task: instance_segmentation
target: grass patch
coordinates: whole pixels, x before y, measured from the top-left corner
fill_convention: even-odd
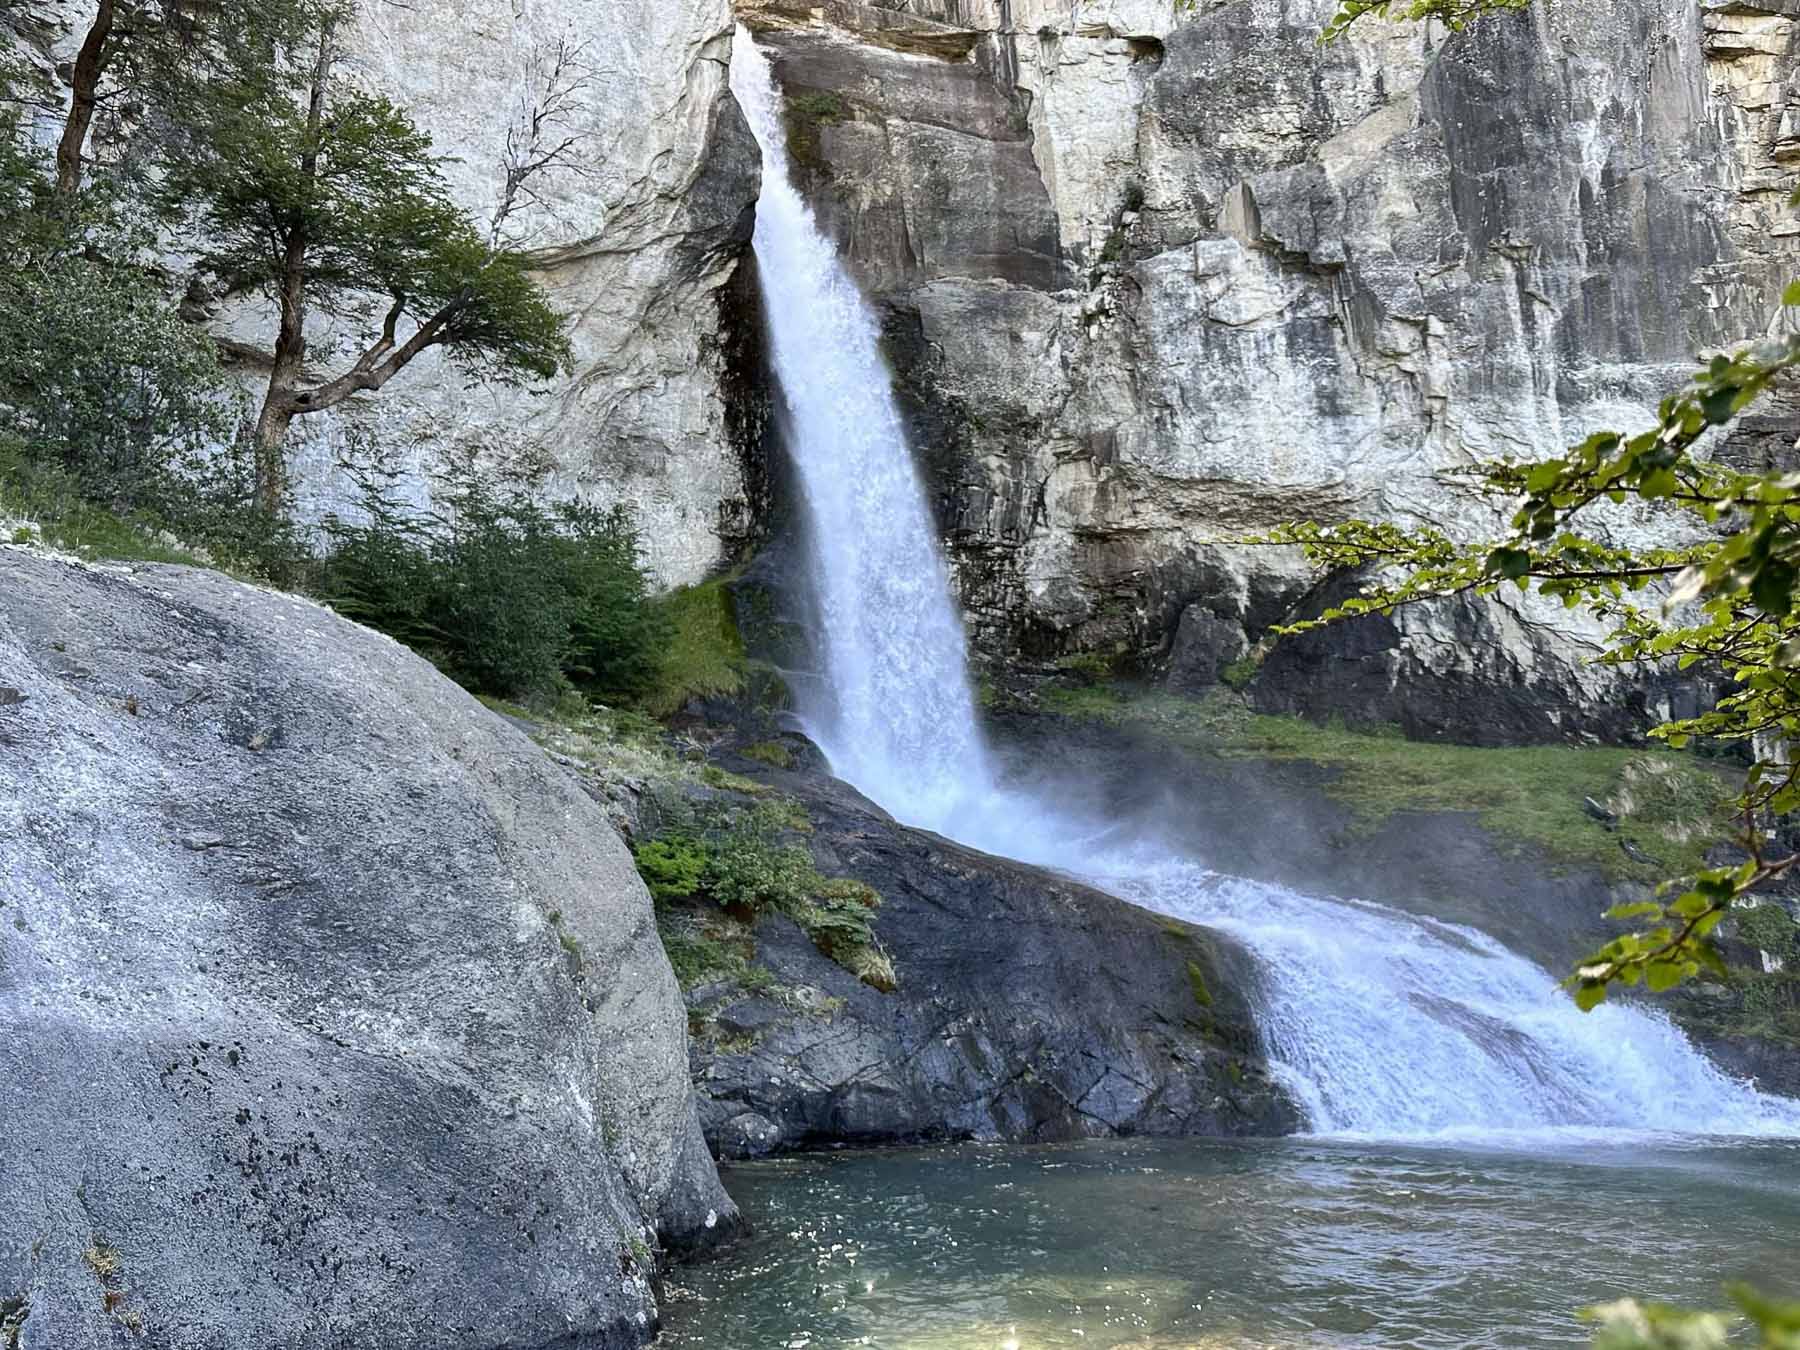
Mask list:
[[[729,577],[721,577],[673,592],[656,602],[656,608],[669,625],[670,634],[651,688],[637,701],[644,711],[655,717],[669,717],[693,698],[736,696],[743,688],[745,675],[745,652],[732,609]]]
[[[105,508],[81,496],[68,476],[37,470],[13,453],[0,446],[0,519],[7,522],[4,537],[14,543],[43,545],[93,561],[118,561],[206,565],[206,560],[181,547],[152,522]]]
[[[1192,995],[1196,1003],[1204,1008],[1212,1008],[1213,998],[1206,982],[1204,972],[1198,963],[1191,960],[1186,963],[1186,971]]]
[[[709,913],[695,907],[658,901],[655,908],[658,932],[676,978],[684,991],[724,981],[750,992],[762,992],[775,987],[774,974],[754,962],[755,944],[748,927],[720,913]]]
[[[1495,749],[1412,741],[1395,731],[1365,732],[1288,717],[1253,714],[1239,697],[1222,690],[1196,700],[1160,692],[1127,694],[1113,685],[1056,689],[1044,695],[1044,705],[1057,714],[1149,730],[1196,750],[1222,757],[1315,763],[1338,771],[1325,790],[1350,810],[1354,832],[1372,832],[1397,812],[1473,812],[1490,832],[1540,851],[1561,865],[1589,867],[1620,880],[1648,880],[1698,869],[1708,847],[1731,830],[1723,806],[1733,789],[1726,775],[1689,753],[1631,748],[1544,746]],[[1586,796],[1604,805],[1618,817],[1610,830],[1585,812]],[[1624,852],[1624,840],[1655,862],[1635,862]]]
[[[794,755],[790,748],[778,741],[762,741],[744,748],[741,752],[744,757],[781,769],[790,769],[794,764]]]

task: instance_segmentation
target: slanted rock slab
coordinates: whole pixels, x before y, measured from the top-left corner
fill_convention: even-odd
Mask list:
[[[719,1240],[738,1222],[701,1140],[687,1076],[684,1010],[628,854],[597,806],[521,734],[396,643],[310,603],[189,568],[100,569],[0,548],[0,684],[16,692],[0,713],[0,1305],[18,1350],[66,1350],[122,1343],[176,1350],[636,1347],[655,1329],[650,1250]]]

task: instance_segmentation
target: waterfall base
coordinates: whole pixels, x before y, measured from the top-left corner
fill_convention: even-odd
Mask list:
[[[1049,1142],[1121,1135],[1226,1136],[1280,1134],[1300,1127],[1298,1112],[1269,1076],[1257,1048],[1244,989],[1252,967],[1235,943],[1032,867],[992,857],[896,824],[852,790],[822,774],[779,770],[755,760],[724,756],[721,764],[772,783],[810,817],[813,854],[883,894],[876,930],[899,975],[896,992],[873,989],[822,954],[787,917],[766,914],[755,928],[755,962],[774,979],[768,989],[721,983],[689,990],[695,1078],[704,1133],[721,1156],[744,1157],[811,1146],[961,1139]]]

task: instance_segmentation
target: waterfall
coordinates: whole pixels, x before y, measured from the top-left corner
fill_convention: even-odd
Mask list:
[[[783,423],[807,508],[813,587],[821,613],[826,678],[797,688],[802,718],[836,773],[907,822],[941,829],[971,788],[984,789],[991,777],[969,686],[962,626],[948,598],[949,584],[923,488],[913,467],[880,344],[877,320],[792,183],[780,102],[767,60],[740,29],[732,67],[732,88],[764,153],[764,182],[756,216],[754,246],[764,281],[765,310],[785,412]]]
[[[1581,1014],[1547,973],[1481,934],[1370,903],[1316,897],[1212,873],[1189,858],[1102,843],[1103,835],[998,784],[983,743],[966,671],[964,640],[929,510],[892,395],[874,315],[792,184],[780,100],[768,60],[740,28],[732,62],[731,85],[764,153],[764,183],[754,231],[775,367],[808,524],[810,565],[824,628],[821,677],[800,684],[797,711],[838,774],[896,816],[993,852],[1068,871],[1144,906],[1233,934],[1255,955],[1262,974],[1258,1020],[1268,1056],[1320,1132],[1420,1136],[1598,1128],[1734,1134],[1800,1133],[1800,1103],[1766,1096],[1719,1073],[1661,1014],[1618,1005]]]

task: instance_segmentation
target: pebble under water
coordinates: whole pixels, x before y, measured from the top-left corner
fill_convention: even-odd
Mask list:
[[[860,1345],[890,1350],[1173,1350],[1177,1347],[1535,1347],[1586,1343],[1579,1307],[1627,1295],[1713,1306],[1724,1280],[1748,1278],[1770,1288],[1800,1288],[1800,1196],[1792,1187],[1800,1143],[1653,1138],[1507,1152],[1303,1138],[1249,1141],[1129,1141],[1029,1148],[964,1145],[946,1149],[813,1155],[729,1168],[725,1180],[758,1231],[721,1261],[677,1271],[667,1292],[661,1350],[823,1350]]]

